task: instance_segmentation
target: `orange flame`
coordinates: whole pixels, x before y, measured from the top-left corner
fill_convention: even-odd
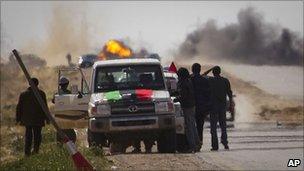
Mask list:
[[[118,58],[116,57],[123,58],[127,58],[131,56],[132,54],[132,52],[130,48],[129,48],[121,42],[116,40],[111,40],[106,43],[106,44],[103,48],[103,49],[98,55],[101,60],[105,60],[109,57]]]

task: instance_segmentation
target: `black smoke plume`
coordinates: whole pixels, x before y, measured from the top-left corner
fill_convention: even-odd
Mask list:
[[[265,22],[262,15],[256,12],[254,8],[250,7],[245,9],[240,10],[238,14],[238,23],[229,24],[222,28],[218,28],[214,20],[210,20],[201,27],[197,29],[193,32],[187,35],[186,39],[180,46],[176,55],[176,58],[187,58],[198,57],[204,59],[210,59],[214,61],[228,61],[238,63],[257,65],[298,65],[303,66],[303,38],[301,38],[296,34],[285,28],[281,28],[280,26]]]

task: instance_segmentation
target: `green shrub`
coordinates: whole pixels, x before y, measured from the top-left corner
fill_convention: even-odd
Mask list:
[[[18,134],[14,132],[6,133],[10,137],[14,137],[4,144],[10,148],[15,159],[7,161],[1,163],[0,170],[62,170],[75,170],[74,164],[72,158],[67,150],[65,145],[63,146],[57,145],[55,135],[55,131],[53,127],[48,124],[43,130],[42,134],[43,138],[39,154],[32,155],[29,157],[24,157],[23,150],[24,143],[24,139],[21,133]],[[104,155],[102,148],[97,147],[93,147],[89,148],[82,146],[77,146],[78,149],[93,166],[96,170],[103,170],[110,165]]]

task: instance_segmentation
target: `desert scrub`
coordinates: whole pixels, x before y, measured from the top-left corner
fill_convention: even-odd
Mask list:
[[[70,156],[68,151],[65,146],[58,145],[56,142],[55,131],[52,126],[49,125],[45,127],[44,126],[42,134],[43,138],[39,154],[36,154],[29,157],[24,157],[23,151],[23,147],[24,143],[23,135],[18,135],[18,138],[14,138],[10,137],[11,140],[4,145],[11,150],[11,154],[15,157],[13,159],[7,160],[1,162],[0,170],[75,170],[75,168],[71,157]],[[99,148],[87,148],[83,146],[78,145],[78,149],[94,167],[98,170],[103,170],[108,168],[109,163],[106,159],[103,154],[103,150]],[[10,135],[15,137],[17,134],[11,134]]]

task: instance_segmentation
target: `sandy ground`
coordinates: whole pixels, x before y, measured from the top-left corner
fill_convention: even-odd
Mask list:
[[[217,167],[216,166],[206,162],[206,161],[202,159],[198,156],[193,154],[162,154],[155,153],[151,154],[122,154],[110,156],[106,157],[110,160],[115,164],[111,167],[112,169],[129,170],[210,170],[217,169]]]
[[[110,167],[111,170],[117,170],[115,169],[122,170],[212,170],[219,170],[219,168],[212,164],[205,161],[203,157],[191,153],[187,154],[182,154],[178,153],[174,154],[163,154],[157,153],[157,148],[155,144],[152,149],[152,153],[145,153],[144,146],[141,142],[141,153],[132,153],[133,147],[129,147],[126,154],[114,154],[110,155],[109,148],[103,148],[105,154],[107,159],[112,163],[113,163]],[[87,140],[86,129],[77,129],[77,142],[82,146],[88,146]]]

